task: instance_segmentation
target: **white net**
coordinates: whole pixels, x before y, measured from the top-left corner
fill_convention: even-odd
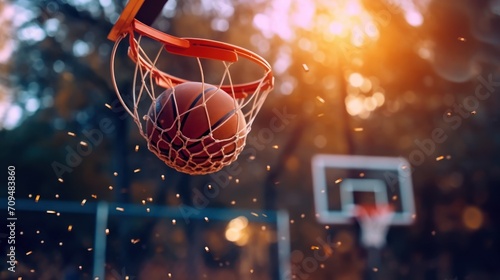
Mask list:
[[[203,55],[188,55],[181,58],[194,60],[197,66],[199,80],[191,81],[183,80],[169,75],[161,68],[168,64],[163,57],[168,49],[164,44],[153,40],[159,48],[151,52],[151,40],[143,36],[133,36],[129,33],[129,56],[136,62],[132,90],[120,90],[117,81],[114,58],[119,44],[123,37],[116,41],[112,54],[111,69],[113,80],[118,97],[128,113],[132,116],[141,134],[147,141],[149,150],[168,165],[178,171],[190,174],[204,174],[216,172],[235,161],[244,148],[246,136],[250,132],[252,124],[267,95],[272,89],[272,80],[269,82],[270,70],[264,71],[254,87],[250,87],[251,91],[234,83],[234,67],[239,61],[210,60],[207,64],[212,65],[217,62],[220,72],[216,82],[214,82],[214,67],[204,67]],[[207,82],[207,77],[211,79],[211,83]],[[236,49],[235,54],[240,55]]]
[[[362,206],[357,206],[355,210],[357,219],[361,228],[361,241],[364,246],[368,248],[369,247],[380,249],[384,246],[386,242],[386,238],[390,224],[394,215],[394,211],[390,207],[386,207],[366,208]]]

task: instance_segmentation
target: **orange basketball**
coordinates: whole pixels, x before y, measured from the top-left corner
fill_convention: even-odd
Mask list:
[[[146,126],[149,148],[168,165],[180,171],[192,174],[203,174],[217,171],[235,160],[244,147],[247,129],[243,113],[237,106],[233,97],[226,92],[212,85],[195,82],[186,82],[166,90],[158,96],[151,106],[148,113],[149,117]]]

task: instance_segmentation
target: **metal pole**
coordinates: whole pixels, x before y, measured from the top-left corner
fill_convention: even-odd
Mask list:
[[[106,231],[108,219],[109,209],[107,202],[99,202],[97,206],[96,215],[95,238],[94,258],[93,271],[94,279],[105,280],[105,272],[106,250]]]

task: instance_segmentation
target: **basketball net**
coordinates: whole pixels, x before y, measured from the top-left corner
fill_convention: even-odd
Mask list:
[[[181,172],[191,174],[204,174],[216,172],[235,161],[244,147],[244,142],[254,120],[268,94],[273,88],[274,79],[269,64],[262,58],[256,54],[240,47],[216,41],[192,38],[179,38],[165,34],[134,19],[130,28],[115,41],[111,57],[111,67],[112,81],[118,98],[128,114],[133,118],[141,135],[148,142],[148,149],[169,166]],[[227,139],[217,139],[217,151],[209,146],[214,144],[209,141],[215,127],[213,123],[209,125],[210,131],[197,138],[189,137],[183,134],[179,125],[163,128],[155,125],[155,129],[160,130],[160,134],[176,135],[177,142],[171,141],[152,141],[152,134],[146,132],[146,126],[148,122],[156,123],[161,114],[148,114],[149,107],[156,105],[158,96],[163,92],[188,81],[166,73],[161,67],[165,68],[165,62],[161,58],[165,52],[171,54],[194,58],[197,62],[200,73],[200,82],[205,85],[205,71],[202,65],[201,59],[206,59],[218,61],[223,65],[220,75],[220,82],[212,85],[228,93],[234,99],[234,109],[232,113],[245,118],[245,127],[238,127],[238,132],[233,136]],[[115,57],[121,41],[128,41],[128,55],[136,65],[133,80],[132,89],[123,90],[118,87]],[[262,79],[243,84],[234,84],[231,72],[231,66],[238,62],[239,58],[247,59],[263,68]],[[204,95],[200,102],[189,110],[205,109],[209,120],[206,104],[211,98]],[[180,124],[185,114],[176,114],[174,123]],[[190,149],[194,145],[203,146],[194,153]],[[152,43],[157,44],[157,51],[151,51]],[[175,112],[180,112],[176,102],[171,102],[175,107]],[[142,42],[147,41],[147,46]]]
[[[355,207],[355,216],[358,221],[361,228],[361,241],[364,246],[368,248],[370,247],[379,249],[383,247],[386,242],[386,238],[390,224],[394,215],[394,210],[389,206],[359,206],[359,205]]]

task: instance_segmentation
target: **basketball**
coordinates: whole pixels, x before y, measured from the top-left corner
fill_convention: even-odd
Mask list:
[[[146,125],[146,129],[149,149],[153,152],[168,165],[180,171],[192,174],[203,174],[218,171],[235,160],[244,147],[247,129],[243,113],[237,106],[235,99],[225,91],[212,85],[195,82],[185,82],[163,92],[154,100],[148,112],[148,119]]]

